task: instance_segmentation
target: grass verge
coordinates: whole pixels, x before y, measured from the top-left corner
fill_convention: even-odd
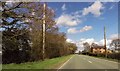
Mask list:
[[[13,64],[4,64],[2,65],[2,69],[57,69],[59,67],[71,57],[74,55],[67,55],[69,56],[64,56],[56,58],[48,59],[47,59],[44,61],[28,62],[26,63],[17,64],[11,63]]]

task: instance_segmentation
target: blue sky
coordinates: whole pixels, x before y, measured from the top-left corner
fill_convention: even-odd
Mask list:
[[[114,38],[116,34],[117,36],[118,30],[118,3],[116,2],[104,2],[97,1],[93,2],[53,2],[47,3],[49,7],[55,10],[55,16],[56,14],[55,18],[58,26],[60,30],[60,32],[65,32],[67,36],[69,42],[73,42],[77,43],[80,42],[81,39],[87,40],[88,39],[94,39],[95,42],[99,42],[102,41],[103,37],[103,33],[104,29],[103,31],[104,26],[106,26],[107,35],[106,35],[108,39],[108,40],[112,40],[109,38],[113,37]]]
[[[65,32],[67,37],[67,40],[65,41],[69,42],[76,43],[76,44],[79,48],[77,49],[83,49],[83,45],[81,45],[85,42],[87,42],[91,44],[92,42],[96,43],[100,45],[103,45],[104,41],[103,38],[104,25],[106,28],[107,44],[108,47],[110,43],[113,39],[118,38],[118,3],[116,2],[101,2],[97,0],[98,1],[90,2],[47,2],[48,7],[53,9],[55,13],[55,18],[56,24],[59,28],[60,33],[61,32]]]

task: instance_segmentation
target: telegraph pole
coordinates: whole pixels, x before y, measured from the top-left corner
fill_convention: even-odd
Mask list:
[[[105,54],[106,59],[107,57],[107,52],[106,41],[106,27],[104,25],[104,42]]]
[[[42,59],[44,62],[45,54],[45,29],[46,29],[45,25],[46,21],[45,22],[46,14],[46,3],[44,3],[43,6],[43,18],[42,31],[42,39],[43,37],[42,42],[42,52],[43,54]]]

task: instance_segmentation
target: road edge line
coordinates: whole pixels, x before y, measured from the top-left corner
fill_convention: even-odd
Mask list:
[[[70,62],[70,59],[71,59],[76,55],[74,55],[69,59],[65,62],[65,63],[60,66],[57,71],[59,71],[59,69],[61,69],[69,60]]]

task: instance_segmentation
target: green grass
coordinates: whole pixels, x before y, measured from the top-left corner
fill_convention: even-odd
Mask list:
[[[28,62],[26,63],[17,64],[11,63],[13,64],[4,64],[2,65],[2,69],[57,69],[59,67],[72,56],[74,55],[67,55],[69,56],[64,56],[56,58],[51,59],[47,59],[44,61]]]

